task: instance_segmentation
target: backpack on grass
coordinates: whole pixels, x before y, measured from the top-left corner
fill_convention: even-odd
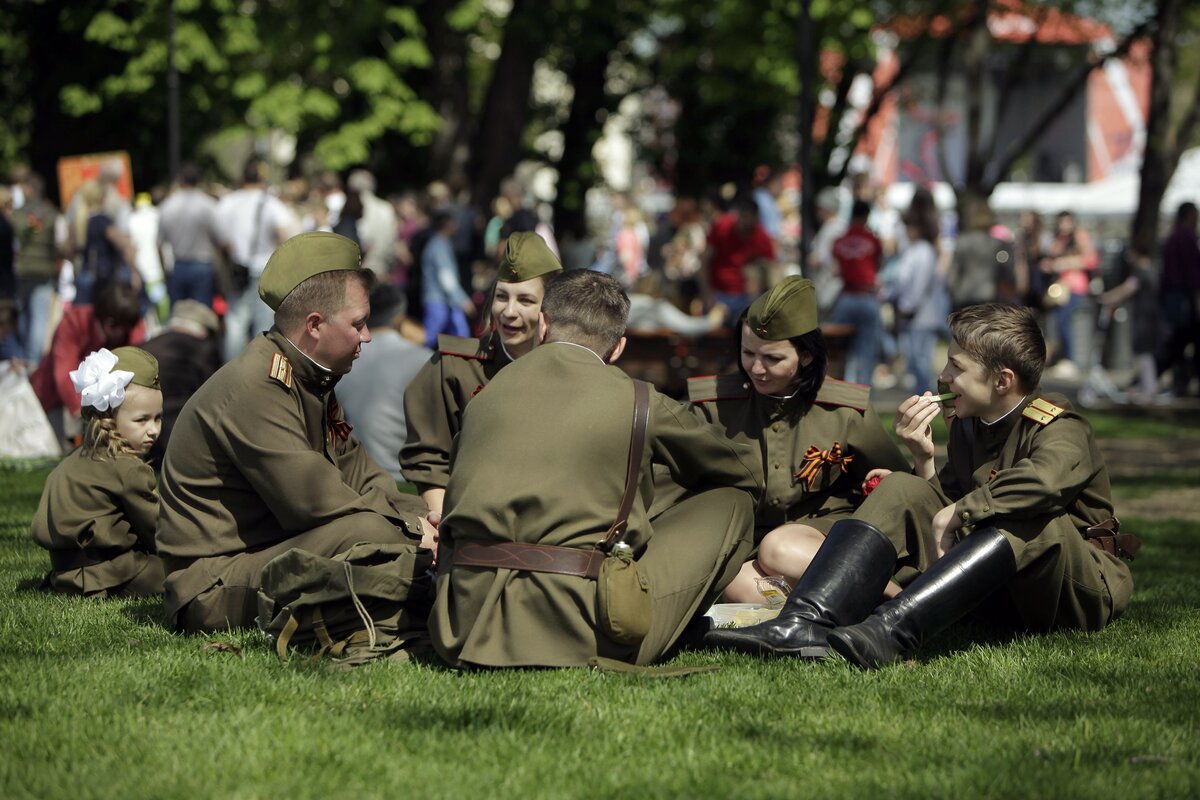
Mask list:
[[[316,650],[316,658],[329,654],[337,665],[348,667],[384,658],[403,661],[431,651],[426,621],[432,604],[432,551],[410,544],[359,543],[331,559],[296,548],[272,560],[265,566],[258,596],[258,625],[275,644],[276,653],[286,663],[290,649]]]

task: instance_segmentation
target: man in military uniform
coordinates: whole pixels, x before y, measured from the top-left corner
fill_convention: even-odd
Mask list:
[[[948,462],[934,480],[898,473],[888,474],[850,520],[838,522],[776,620],[737,631],[712,631],[707,641],[744,650],[820,657],[831,648],[858,666],[873,668],[891,663],[987,600],[991,616],[1021,629],[1101,629],[1123,612],[1132,592],[1131,574],[1121,557],[1131,557],[1141,543],[1132,535],[1118,533],[1107,470],[1089,425],[1059,396],[1040,397],[1036,390],[1044,365],[1045,343],[1031,311],[1023,307],[987,304],[964,308],[949,317],[953,341],[940,379],[953,395]],[[909,400],[903,407],[896,428],[917,427],[927,436],[932,402]],[[894,573],[905,587],[898,597],[875,608],[881,589]]]
[[[496,326],[482,340],[439,334],[438,348],[427,365],[419,371],[404,393],[404,406],[408,429],[406,441],[399,454],[403,477],[414,484],[436,520],[440,515],[449,473],[451,443],[461,428],[463,412],[469,401],[505,367],[535,346],[537,316],[547,279],[562,270],[561,264],[538,234],[530,232],[509,235],[497,275],[497,283],[490,311]]]
[[[502,552],[516,544],[523,553],[583,562],[604,556],[595,549],[618,516],[630,457],[635,385],[613,363],[622,352],[629,301],[613,278],[596,272],[572,270],[557,277],[548,287],[539,325],[542,344],[495,378],[468,406],[456,447],[441,530],[438,590],[430,625],[435,649],[452,665],[577,667],[598,656],[643,664],[659,659],[737,571],[750,545],[754,505],[762,486],[761,464],[754,447],[728,440],[720,429],[696,418],[679,403],[650,390],[647,435],[636,459],[639,478],[625,538],[649,584],[650,629],[639,644],[618,643],[602,632],[595,576],[586,569],[541,569],[500,558],[485,567],[455,561],[473,551]],[[652,491],[651,464],[662,464],[694,494],[650,521],[647,513]]]
[[[205,383],[182,410],[166,452],[162,476],[162,503],[155,541],[167,567],[166,608],[171,625],[184,630],[206,630],[253,625],[262,569],[273,558],[295,547],[330,557],[361,541],[386,543],[434,541],[417,510],[420,501],[399,494],[395,481],[372,460],[352,435],[333,391],[341,375],[349,372],[362,344],[371,341],[367,326],[370,271],[361,270],[359,248],[349,238],[317,231],[293,237],[279,246],[271,257],[259,283],[260,297],[275,311],[275,325]]]

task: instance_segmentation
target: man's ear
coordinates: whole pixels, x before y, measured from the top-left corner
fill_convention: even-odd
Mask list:
[[[1001,368],[996,377],[995,386],[998,393],[1002,395],[1007,394],[1017,389],[1017,383],[1015,374],[1010,368]]]
[[[304,333],[313,338],[319,338],[320,333],[319,329],[324,320],[323,315],[317,311],[312,311],[304,318]]]
[[[539,311],[537,333],[537,342],[539,345],[544,343],[549,327],[549,322],[544,312]]]
[[[606,359],[606,363],[613,364],[620,358],[625,348],[627,341],[626,337],[622,336],[612,350]]]

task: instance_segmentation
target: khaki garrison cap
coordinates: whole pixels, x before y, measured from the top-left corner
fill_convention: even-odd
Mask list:
[[[562,270],[562,265],[538,233],[528,232],[518,232],[510,235],[507,240],[505,251],[496,276],[499,281],[510,283],[518,283]]]
[[[359,270],[361,262],[361,252],[359,246],[351,239],[329,232],[317,232],[301,233],[286,240],[272,254],[262,274],[259,284],[259,296],[272,310],[276,310],[291,291],[309,278],[322,273],[341,270]]]
[[[750,305],[745,322],[758,337],[768,340],[787,340],[810,332],[818,328],[817,306],[812,281],[796,276],[790,276],[761,296]]]
[[[154,389],[160,389],[159,378],[159,367],[157,359],[149,353],[139,348],[131,346],[116,347],[112,352],[118,360],[113,369],[131,372],[134,374],[131,383]]]

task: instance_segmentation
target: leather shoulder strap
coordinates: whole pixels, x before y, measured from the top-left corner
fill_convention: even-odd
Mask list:
[[[625,490],[616,519],[600,544],[601,549],[608,550],[623,540],[627,529],[628,516],[632,506],[640,473],[641,457],[644,447],[648,424],[649,406],[649,388],[646,382],[634,379],[635,402],[627,470]]]

